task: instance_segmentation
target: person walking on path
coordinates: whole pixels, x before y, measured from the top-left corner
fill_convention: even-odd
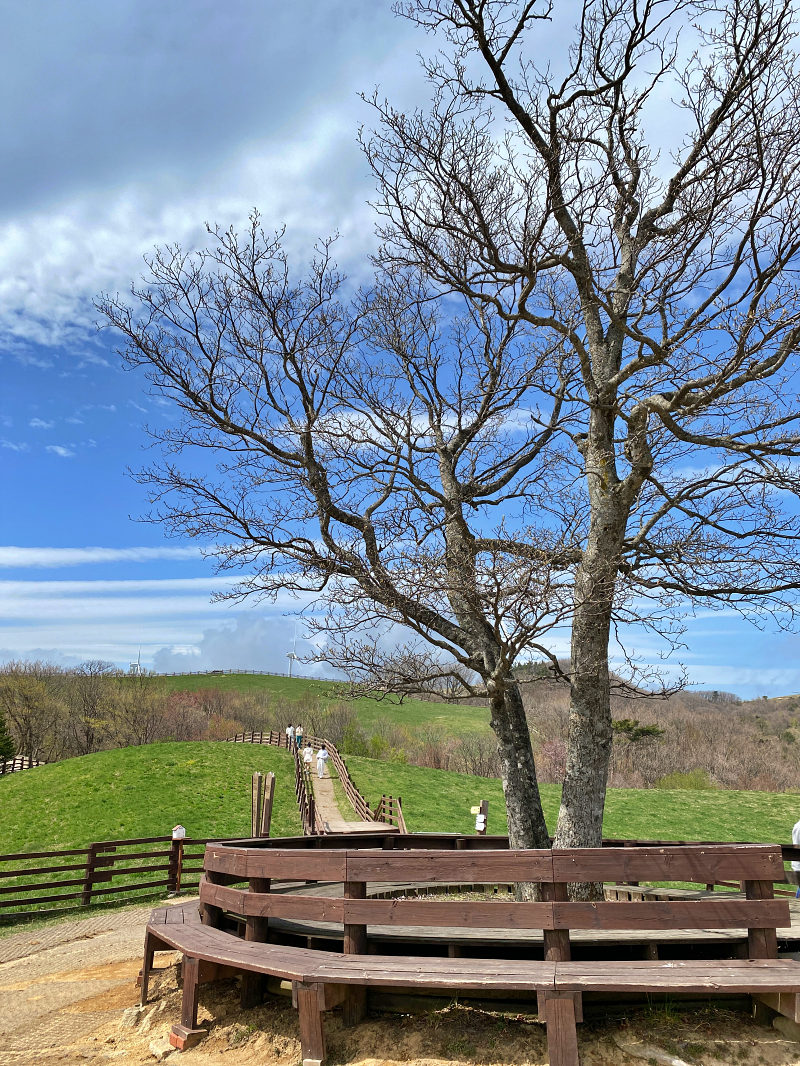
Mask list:
[[[322,779],[324,775],[326,763],[330,757],[324,744],[317,753],[317,766],[318,778]]]
[[[302,744],[304,732],[302,724],[298,724],[295,730],[295,740],[298,748],[302,748]]]
[[[294,726],[291,724],[287,725],[285,732],[287,740],[286,743],[287,749],[291,749],[294,742],[295,734]]]
[[[303,750],[303,760],[306,768],[310,774],[314,751],[312,745],[309,742]]]
[[[795,846],[800,846],[800,820],[794,826],[792,832],[792,841]],[[791,863],[791,869],[795,872],[800,872],[800,861],[794,860]],[[798,886],[796,894],[796,898],[800,898],[800,886]]]

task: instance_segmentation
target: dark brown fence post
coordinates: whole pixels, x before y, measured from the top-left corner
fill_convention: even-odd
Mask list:
[[[241,978],[240,999],[241,1010],[247,1010],[259,1005],[262,1001],[265,985],[265,978],[262,974],[244,971]],[[246,919],[245,941],[260,943],[266,943],[268,934],[268,918],[263,916],[248,915]],[[249,883],[249,893],[270,893],[271,882],[270,878],[250,878]]]
[[[88,906],[91,902],[94,883],[107,882],[111,881],[114,873],[96,873],[98,868],[113,866],[115,860],[113,856],[98,858],[100,852],[115,852],[117,847],[93,843],[89,847],[86,865],[86,871],[81,898],[81,906]]]
[[[365,986],[348,986],[347,993],[343,1006],[343,1023],[345,1027],[355,1026],[365,1018],[367,1006],[367,990]],[[367,953],[367,928],[365,924],[356,924],[344,923],[344,954],[355,954],[362,955]],[[366,898],[366,882],[344,882],[344,900],[362,900]]]

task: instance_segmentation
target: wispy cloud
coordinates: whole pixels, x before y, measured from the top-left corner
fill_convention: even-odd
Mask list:
[[[201,556],[201,548],[196,546],[178,547],[142,547],[120,548],[96,547],[67,548],[59,547],[30,547],[0,546],[0,567],[31,568],[57,568],[81,565],[115,562],[148,562],[159,560],[197,559]]]
[[[0,439],[0,447],[6,448],[18,452],[20,452],[28,450],[28,445],[24,442],[15,442],[5,439]]]
[[[59,445],[50,445],[46,447],[46,451],[63,458],[68,458],[75,457],[76,452],[67,447]]]
[[[55,425],[55,421],[45,421],[37,417],[35,417],[29,421],[29,426],[33,428],[42,429],[52,429]]]

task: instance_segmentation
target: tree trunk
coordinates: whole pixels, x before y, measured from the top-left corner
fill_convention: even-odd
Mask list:
[[[492,693],[490,703],[492,728],[497,738],[508,823],[510,849],[538,849],[550,847],[550,839],[543,813],[529,731],[518,683],[512,679],[506,679],[502,687],[498,685]]]
[[[571,690],[566,768],[554,847],[601,847],[602,827],[612,740],[608,648],[619,559],[629,512],[629,492],[616,475],[613,438],[613,419],[604,412],[594,412],[586,456],[587,481],[592,514],[586,548],[576,576],[571,646]],[[570,897],[576,899],[602,898],[602,885],[571,885]]]

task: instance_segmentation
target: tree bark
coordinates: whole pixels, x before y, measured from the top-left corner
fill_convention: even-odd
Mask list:
[[[506,679],[503,685],[496,687],[491,699],[491,726],[497,738],[508,821],[509,845],[512,849],[550,848],[550,839],[543,813],[529,731],[518,683],[512,679]]]
[[[611,720],[608,648],[618,567],[630,509],[632,482],[620,480],[617,474],[614,450],[614,419],[610,412],[593,412],[585,454],[586,472],[591,508],[590,527],[583,559],[576,573],[571,649],[571,689],[567,759],[554,847],[600,847],[607,782],[613,735]],[[602,898],[602,885],[572,885],[570,898]]]

